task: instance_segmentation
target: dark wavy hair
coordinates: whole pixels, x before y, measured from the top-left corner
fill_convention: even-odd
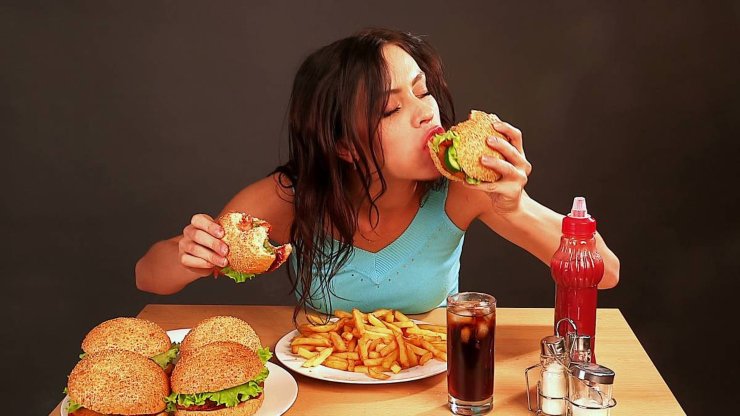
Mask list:
[[[353,252],[353,240],[361,213],[347,191],[350,175],[357,175],[370,208],[367,213],[373,227],[380,221],[376,202],[388,188],[381,171],[383,160],[381,144],[375,140],[391,88],[391,78],[382,53],[383,46],[390,44],[397,45],[413,57],[426,76],[428,90],[438,103],[442,125],[446,129],[452,125],[454,118],[453,100],[443,76],[442,64],[436,51],[419,36],[387,29],[367,29],[319,49],[306,58],[295,76],[289,106],[289,160],[275,170],[283,187],[293,188],[295,213],[290,231],[297,268],[288,270],[293,289],[298,295],[298,303],[293,315],[294,323],[300,309],[316,308],[315,300],[324,299],[331,311],[332,279],[345,264]],[[369,149],[354,153],[354,164],[344,161],[339,154],[340,147],[347,149]],[[442,180],[418,183],[426,197],[430,189],[441,186]],[[380,191],[371,196],[372,173],[379,175]],[[310,290],[317,281],[316,291]]]

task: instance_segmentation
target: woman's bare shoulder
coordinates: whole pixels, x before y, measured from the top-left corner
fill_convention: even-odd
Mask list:
[[[460,182],[454,182],[450,181],[445,210],[449,218],[459,228],[466,230],[470,225],[486,208],[490,206],[490,198],[484,193],[467,187]]]
[[[281,244],[289,240],[289,234],[294,215],[293,196],[293,189],[289,180],[282,175],[276,173],[250,184],[239,192],[227,203],[221,212],[236,211],[243,212],[267,221],[272,225],[271,238]]]

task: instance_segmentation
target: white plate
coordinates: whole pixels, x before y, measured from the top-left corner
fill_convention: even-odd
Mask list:
[[[297,398],[298,388],[297,384],[293,376],[287,371],[281,367],[268,361],[266,365],[270,373],[264,384],[265,394],[265,398],[261,407],[255,416],[279,416],[286,412],[293,404]],[[171,330],[167,332],[172,342],[181,342],[184,337],[191,329],[187,328],[185,329]],[[67,409],[69,398],[67,395],[62,402],[61,411],[61,416],[68,416]]]
[[[300,335],[299,330],[293,330],[282,337],[278,342],[275,348],[275,354],[279,361],[292,371],[312,378],[335,382],[353,384],[384,384],[406,382],[425,378],[446,372],[447,368],[447,363],[433,358],[424,365],[402,370],[397,374],[390,374],[390,379],[382,380],[372,378],[363,373],[356,373],[320,366],[306,368],[301,365],[307,360],[292,353],[290,343],[293,338]],[[427,323],[413,320],[417,323]]]

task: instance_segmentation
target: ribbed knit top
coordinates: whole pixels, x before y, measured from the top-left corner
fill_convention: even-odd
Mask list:
[[[328,314],[337,309],[350,311],[354,308],[366,312],[381,308],[397,309],[405,313],[420,313],[445,305],[447,296],[458,292],[458,282],[461,254],[465,233],[451,221],[444,210],[448,187],[446,183],[444,188],[438,191],[432,190],[408,227],[398,238],[378,252],[369,252],[356,247],[349,260],[332,280],[331,311],[324,294],[320,293],[316,284],[312,284],[312,307]],[[291,256],[291,266],[295,269],[295,260]]]

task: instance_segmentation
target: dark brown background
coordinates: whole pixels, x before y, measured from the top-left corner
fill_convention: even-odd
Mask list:
[[[345,2],[253,2],[88,2],[4,2],[0,7],[0,132],[2,139],[1,277],[3,281],[3,385],[11,385],[3,408],[44,415],[63,397],[61,392],[87,329],[108,318],[135,314],[147,303],[216,303],[291,304],[284,270],[237,287],[229,281],[205,279],[174,296],[162,297],[137,292],[134,285],[133,265],[153,241],[177,234],[195,212],[216,213],[233,193],[269,172],[285,155],[285,116],[291,80],[302,59],[313,49],[367,26],[386,26],[424,34],[443,56],[459,119],[472,107],[494,112],[523,129],[527,155],[535,167],[527,189],[538,201],[564,213],[575,195],[585,195],[601,231],[622,262],[620,286],[600,294],[600,306],[619,307],[688,414],[710,414],[729,404],[725,395],[737,374],[737,349],[727,345],[728,333],[736,331],[737,266],[740,253],[735,157],[740,99],[738,93],[738,2],[616,2],[609,6],[587,2],[373,2],[373,6]],[[468,233],[462,262],[461,289],[491,292],[504,307],[548,307],[553,305],[553,286],[546,266],[477,224]]]

